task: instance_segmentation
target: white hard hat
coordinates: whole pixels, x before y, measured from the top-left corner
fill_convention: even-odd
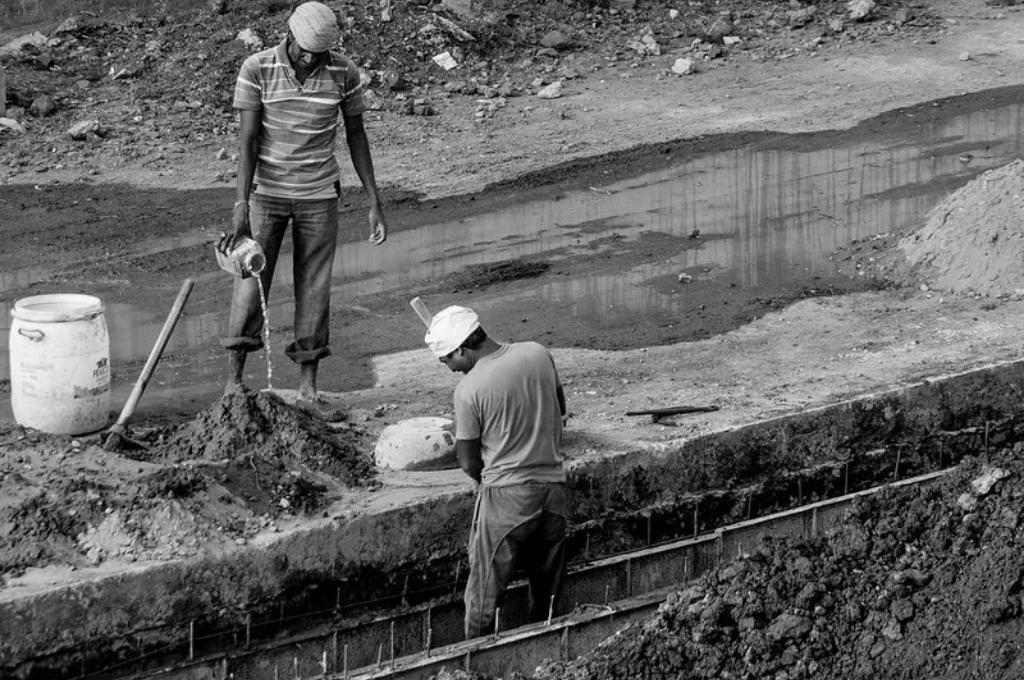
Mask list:
[[[460,306],[454,305],[445,308],[433,316],[424,340],[435,356],[441,358],[455,351],[471,333],[480,327],[479,318],[473,310]]]

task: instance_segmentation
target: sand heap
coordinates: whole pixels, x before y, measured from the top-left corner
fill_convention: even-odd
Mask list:
[[[917,276],[932,288],[959,293],[977,293],[989,296],[1013,295],[1024,291],[1024,161],[1017,160],[982,174],[950,195],[931,210],[926,223],[921,229],[901,240],[899,245]]]
[[[809,680],[976,678],[994,680],[1024,677],[1022,598],[1024,594],[1024,461],[1024,445],[984,462],[971,459],[939,481],[923,487],[893,490],[859,501],[847,522],[822,539],[796,541],[768,541],[754,554],[707,575],[700,583],[672,595],[649,620],[629,627],[604,642],[594,653],[567,664],[551,663],[537,670],[538,680],[666,679]]]

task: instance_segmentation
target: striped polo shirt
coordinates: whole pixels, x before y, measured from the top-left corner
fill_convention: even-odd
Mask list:
[[[235,109],[261,111],[261,133],[254,181],[256,194],[297,199],[332,198],[336,196],[334,185],[339,176],[339,168],[334,151],[339,123],[338,110],[346,117],[361,114],[366,110],[360,73],[354,63],[337,52],[331,52],[329,63],[319,67],[300,85],[287,54],[286,41],[277,46],[251,55],[243,63],[236,82],[233,103]]]

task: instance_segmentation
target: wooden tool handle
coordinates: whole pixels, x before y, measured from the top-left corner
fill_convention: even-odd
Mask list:
[[[410,305],[425,326],[429,328],[433,315],[418,295],[411,300],[410,301]]]
[[[123,426],[133,413],[149,381],[179,318],[195,283],[193,279],[188,278],[183,283],[143,368],[116,422],[116,426]]]
[[[627,411],[626,416],[648,415],[658,417],[691,413],[710,412],[719,410],[719,406],[709,405],[707,406],[679,406],[641,410]]]

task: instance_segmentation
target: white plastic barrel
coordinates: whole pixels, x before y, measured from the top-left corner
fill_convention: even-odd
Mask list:
[[[109,421],[110,382],[109,339],[102,301],[97,297],[79,294],[49,294],[24,298],[13,303],[9,345],[12,409],[15,420],[22,425],[53,434],[81,434],[102,429]]]

